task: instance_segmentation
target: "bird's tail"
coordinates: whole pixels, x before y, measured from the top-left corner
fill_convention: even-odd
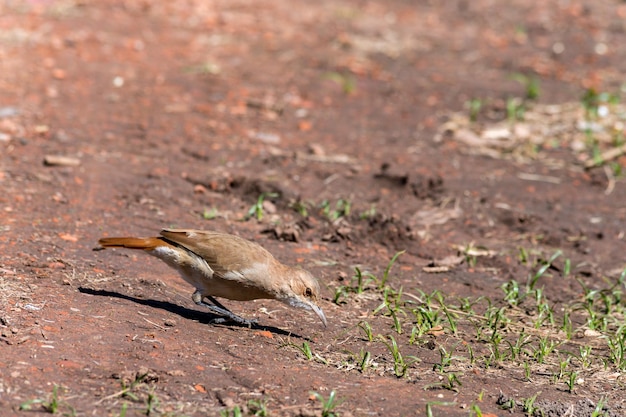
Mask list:
[[[163,246],[163,241],[156,237],[145,238],[123,237],[105,237],[100,239],[99,239],[98,243],[103,247],[120,247],[132,249],[152,250],[159,246]]]

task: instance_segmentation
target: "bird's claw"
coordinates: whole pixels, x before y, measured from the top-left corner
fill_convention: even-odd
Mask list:
[[[210,303],[206,303],[202,301],[202,294],[197,290],[192,296],[193,301],[198,305],[204,306],[220,316],[210,321],[214,324],[221,324],[229,321],[244,325],[250,328],[258,323],[258,319],[246,319],[235,314],[225,307],[211,296],[205,297],[212,302]]]
[[[244,325],[250,328],[254,325],[258,325],[258,319],[247,319],[237,316],[232,317],[218,317],[211,320],[211,324],[222,324],[232,322],[239,324]]]

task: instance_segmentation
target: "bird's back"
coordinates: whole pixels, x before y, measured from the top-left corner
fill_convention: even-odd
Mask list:
[[[216,275],[222,277],[226,274],[234,272],[241,272],[253,265],[266,265],[275,261],[274,257],[267,250],[255,243],[234,235],[212,231],[165,229],[161,231],[161,236],[168,242],[186,249],[205,259]]]

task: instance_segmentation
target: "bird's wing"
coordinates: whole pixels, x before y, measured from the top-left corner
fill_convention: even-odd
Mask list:
[[[226,273],[240,272],[255,263],[264,263],[273,256],[258,244],[233,235],[218,232],[183,229],[164,229],[160,233],[165,239],[190,251],[205,259],[216,275],[223,277]]]

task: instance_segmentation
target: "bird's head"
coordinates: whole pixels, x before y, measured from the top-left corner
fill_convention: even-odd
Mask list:
[[[318,305],[318,300],[320,296],[320,286],[316,278],[312,276],[309,272],[298,268],[291,268],[290,277],[277,299],[293,307],[306,309],[314,311],[321,320],[325,327],[327,326],[327,320],[322,310]]]

